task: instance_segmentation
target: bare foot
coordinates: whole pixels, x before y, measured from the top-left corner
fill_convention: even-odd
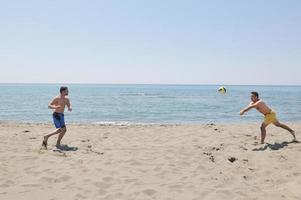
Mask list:
[[[292,142],[293,143],[300,143],[297,139],[293,139]]]
[[[291,133],[294,139],[293,140],[293,141],[297,141],[295,131],[291,131],[290,133]]]
[[[42,147],[46,147],[44,148],[47,149],[47,144],[48,138],[46,137],[44,137],[44,139],[42,143]]]

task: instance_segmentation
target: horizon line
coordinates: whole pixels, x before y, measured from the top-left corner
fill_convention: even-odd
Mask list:
[[[25,84],[23,85],[29,84],[33,84],[39,85],[37,84],[44,85],[69,85],[67,84],[74,85],[177,85],[196,86],[200,86],[204,85],[211,86],[298,86],[296,87],[301,86],[301,84],[282,84],[284,85],[278,84],[229,84],[209,83],[82,83],[78,82],[62,83],[40,82],[35,82],[37,83],[31,82],[18,83],[12,82],[0,82],[0,84],[4,85],[13,84],[18,85]]]

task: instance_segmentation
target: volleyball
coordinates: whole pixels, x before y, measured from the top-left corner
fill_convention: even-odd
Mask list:
[[[227,90],[226,89],[226,88],[222,86],[222,88],[221,86],[218,90],[219,93],[224,94],[225,94]]]

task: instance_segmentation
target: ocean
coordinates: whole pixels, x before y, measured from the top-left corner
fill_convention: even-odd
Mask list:
[[[238,112],[250,102],[250,91],[258,91],[262,99],[272,108],[277,112],[279,120],[287,122],[300,121],[301,105],[301,86],[224,86],[228,89],[226,94],[220,94],[217,91],[220,86],[216,85],[132,85],[98,84],[67,84],[70,92],[69,96],[71,100],[73,112],[65,112],[66,123],[87,123],[110,124],[190,124],[217,123],[235,123],[260,122],[263,116],[254,109],[241,118]],[[46,107],[52,98],[59,93],[60,85],[54,84],[0,84],[0,122],[23,122],[46,123],[52,122],[52,111]]]

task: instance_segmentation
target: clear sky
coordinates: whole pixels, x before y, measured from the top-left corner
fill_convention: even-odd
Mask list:
[[[301,0],[165,0],[30,0],[0,0],[0,82],[29,83],[149,83],[182,84],[285,84],[301,85]]]

